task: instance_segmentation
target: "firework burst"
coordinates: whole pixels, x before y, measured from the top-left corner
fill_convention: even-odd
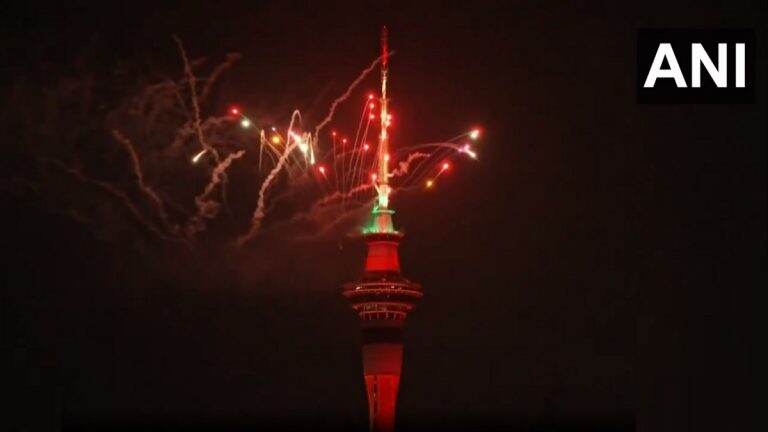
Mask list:
[[[216,89],[216,82],[242,57],[234,52],[204,74],[205,59],[191,59],[181,39],[173,37],[182,63],[179,79],[150,83],[111,112],[105,120],[109,138],[100,158],[113,157],[111,147],[122,148],[122,157],[111,162],[127,169],[130,175],[119,174],[119,169],[104,170],[104,165],[88,163],[94,156],[74,152],[68,156],[39,154],[35,157],[42,163],[52,163],[79,183],[96,186],[113,197],[115,206],[120,206],[150,234],[160,239],[184,244],[192,248],[211,232],[209,226],[224,213],[228,214],[225,242],[242,247],[254,240],[272,224],[283,225],[295,221],[312,221],[315,214],[336,215],[316,222],[317,233],[321,233],[368,206],[387,207],[391,193],[424,187],[433,189],[438,179],[448,173],[453,158],[477,159],[475,143],[481,135],[477,128],[445,141],[407,146],[391,146],[389,129],[393,126],[393,113],[387,98],[389,51],[384,39],[382,54],[370,63],[329,106],[327,113],[314,125],[306,121],[299,110],[293,110],[286,125],[267,123],[264,116],[248,112],[248,100],[241,100],[224,111],[208,102]],[[358,87],[379,68],[381,73],[381,92],[364,94]],[[337,118],[337,111],[345,104],[359,107],[356,124]],[[276,211],[274,218],[270,215],[282,201],[302,201],[288,213]],[[228,198],[236,195],[236,215],[229,212]]]

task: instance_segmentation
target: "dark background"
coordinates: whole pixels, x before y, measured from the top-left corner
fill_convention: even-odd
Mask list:
[[[621,8],[600,3],[576,6],[559,3],[332,3],[312,5],[297,3],[75,3],[53,7],[29,3],[3,15],[3,92],[21,81],[45,87],[86,69],[99,77],[126,63],[177,74],[181,66],[170,35],[178,34],[194,54],[217,56],[236,50],[245,56],[222,84],[221,108],[234,99],[247,106],[266,99],[283,111],[295,105],[312,110],[313,96],[327,93],[315,115],[375,56],[381,23],[391,30],[393,105],[397,121],[394,142],[424,142],[481,124],[485,131],[478,165],[461,164],[434,193],[397,197],[397,224],[408,234],[401,250],[405,275],[424,284],[425,300],[409,318],[397,421],[404,430],[512,428],[535,430],[740,430],[750,423],[755,275],[765,276],[765,86],[759,81],[755,105],[637,105],[635,91],[636,29],[696,27],[756,28],[758,77],[766,77],[762,2],[728,2],[707,6],[661,2]],[[147,253],[103,240],[88,226],[47,210],[33,197],[15,190],[11,179],[24,178],[30,163],[12,152],[3,163],[3,293],[0,319],[4,354],[5,430],[133,430],[258,428],[366,429],[366,414],[356,318],[339,296],[338,285],[357,276],[362,264],[363,246],[353,241],[319,243],[299,253],[276,251],[286,269],[252,283],[209,251],[190,257],[169,250]],[[4,122],[7,148],[24,133]],[[25,106],[3,104],[4,119]]]

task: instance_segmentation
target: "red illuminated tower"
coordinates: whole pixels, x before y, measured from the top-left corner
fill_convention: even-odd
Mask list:
[[[373,210],[371,224],[363,231],[368,250],[363,275],[359,280],[343,285],[343,295],[357,313],[361,322],[363,369],[368,401],[370,430],[376,432],[390,432],[394,430],[396,405],[403,355],[402,334],[405,318],[422,296],[420,285],[406,279],[401,275],[398,252],[398,247],[403,235],[394,229],[392,218],[394,211],[389,208],[389,196],[390,192],[388,164],[389,138],[387,129],[389,125],[388,102],[386,97],[388,56],[386,27],[382,32],[382,65],[381,130],[378,153],[378,173],[374,180],[378,198]]]
[[[401,275],[398,254],[398,245],[403,235],[397,232],[372,232],[364,234],[368,249],[364,273],[359,280],[344,285],[343,294],[358,314],[362,328],[362,344],[363,368],[368,401],[370,430],[377,432],[394,431],[395,411],[403,356],[402,333],[405,319],[422,295],[419,284],[409,281]],[[374,210],[374,219],[387,219],[391,223],[391,210]]]

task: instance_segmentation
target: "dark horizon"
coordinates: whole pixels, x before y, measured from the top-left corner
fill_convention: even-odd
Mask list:
[[[656,430],[745,429],[751,422],[751,399],[746,390],[752,379],[754,275],[765,276],[765,82],[759,81],[754,105],[638,105],[635,96],[635,45],[638,28],[747,28],[757,30],[757,79],[765,78],[764,5],[753,1],[703,7],[686,3],[652,2],[641,6],[544,4],[335,3],[307,6],[296,3],[76,4],[43,7],[27,4],[3,18],[2,120],[6,130],[0,183],[6,231],[3,249],[5,287],[2,299],[0,334],[8,360],[9,430],[122,430],[367,429],[358,320],[340,295],[341,285],[359,276],[365,251],[362,239],[341,232],[309,242],[283,241],[292,231],[274,231],[236,253],[222,239],[244,230],[258,193],[244,164],[232,167],[229,208],[213,221],[194,252],[153,239],[128,217],[105,206],[108,199],[39,161],[42,156],[76,160],[105,178],[127,168],[128,160],[107,134],[117,121],[108,111],[146,84],[184,74],[173,36],[178,35],[192,58],[206,57],[213,66],[235,51],[243,58],[223,75],[206,109],[210,116],[236,104],[275,124],[287,124],[292,108],[301,108],[311,125],[323,117],[330,102],[376,57],[381,24],[390,30],[394,147],[450,137],[479,125],[484,130],[477,163],[460,162],[434,191],[395,195],[395,225],[407,235],[399,250],[404,274],[423,285],[424,298],[408,318],[397,416],[399,430]],[[82,106],[55,99],[87,81],[92,85],[91,118],[68,122]],[[149,182],[171,188],[175,171],[149,173]],[[344,108],[333,127],[353,129],[352,108]],[[361,95],[376,85],[375,76],[357,90]],[[269,224],[292,210],[277,207]],[[130,174],[117,174],[115,180],[133,185]]]

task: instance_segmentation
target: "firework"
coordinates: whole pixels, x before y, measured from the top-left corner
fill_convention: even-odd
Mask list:
[[[72,155],[72,161],[60,160],[55,164],[85,184],[96,186],[116,198],[141,226],[161,239],[194,245],[211,222],[228,209],[227,197],[236,197],[238,214],[230,214],[229,236],[240,227],[233,244],[243,246],[256,238],[264,227],[311,219],[314,214],[336,212],[333,224],[348,220],[350,215],[371,204],[385,211],[393,194],[425,183],[429,189],[448,169],[442,167],[453,158],[476,159],[480,129],[475,128],[446,141],[394,147],[390,141],[394,115],[387,94],[389,61],[394,52],[390,51],[384,33],[381,54],[359,73],[340,95],[331,101],[326,114],[314,125],[305,119],[299,110],[292,111],[287,125],[273,123],[281,114],[258,115],[248,110],[250,100],[243,100],[222,109],[211,105],[214,84],[242,57],[238,54],[229,54],[205,76],[201,71],[206,61],[190,58],[180,38],[173,36],[181,61],[181,76],[176,80],[167,79],[147,86],[127,104],[129,109],[112,111],[109,131],[112,139],[122,148],[128,172],[121,175],[118,168],[110,178],[87,178],[79,162],[86,158]],[[378,69],[381,85],[379,93],[358,92],[361,85]],[[285,200],[292,200],[294,215],[269,218],[270,211]],[[337,118],[338,108],[347,103],[360,107],[360,112],[351,119]],[[236,182],[230,180],[231,170],[239,170]],[[99,168],[85,167],[86,172],[100,172]],[[177,119],[163,124],[159,118]],[[327,227],[319,226],[317,232],[325,232]],[[335,130],[323,132],[332,124]]]
[[[318,204],[327,205],[333,202],[341,202],[339,213],[347,212],[347,202],[351,199],[354,207],[366,202],[371,198],[363,192],[374,189],[376,197],[375,203],[378,209],[387,210],[392,192],[400,188],[405,188],[431,174],[425,185],[430,189],[437,179],[452,168],[447,152],[463,154],[472,159],[477,159],[477,152],[468,144],[460,144],[455,141],[468,136],[474,142],[480,138],[480,129],[473,129],[447,141],[399,148],[395,154],[390,154],[389,129],[393,124],[387,95],[389,51],[385,31],[382,36],[382,54],[354,80],[343,94],[332,102],[328,113],[314,129],[314,133],[301,132],[302,126],[294,121],[300,118],[300,113],[295,110],[286,134],[281,134],[275,126],[270,128],[272,134],[268,144],[275,150],[277,146],[283,146],[276,162],[261,186],[256,207],[247,233],[238,238],[237,244],[242,246],[257,235],[266,216],[268,193],[272,184],[282,171],[304,173],[318,161],[325,161],[334,169],[330,170],[324,165],[319,165],[315,171],[319,189],[324,193],[311,208],[316,209]],[[351,97],[355,89],[377,65],[381,65],[381,93],[377,99],[374,94],[369,94],[364,98],[361,112],[353,140],[340,135],[334,130],[327,141],[322,140],[320,133],[333,119],[338,106]],[[378,98],[379,128],[377,144],[374,150],[367,139],[375,116],[373,112]],[[372,150],[375,157],[366,158],[366,154]],[[397,169],[390,170],[391,163],[396,163]],[[400,161],[396,158],[401,154],[405,156]],[[383,230],[391,230],[391,226],[384,226]],[[293,157],[297,151],[299,158]]]

